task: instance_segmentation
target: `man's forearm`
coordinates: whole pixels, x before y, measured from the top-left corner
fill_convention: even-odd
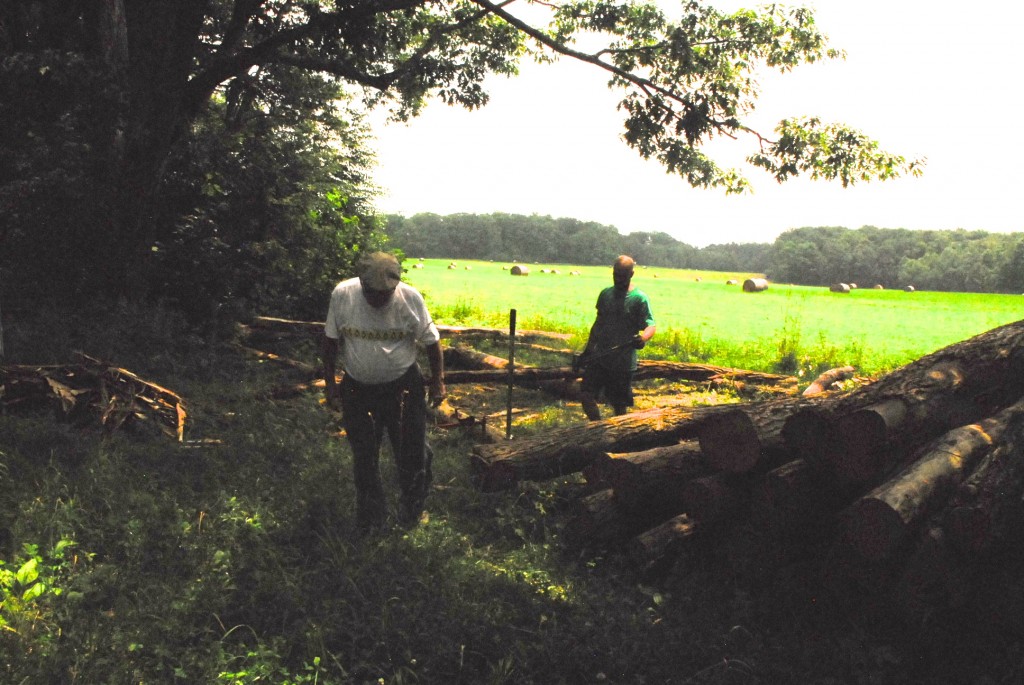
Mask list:
[[[324,378],[325,383],[329,386],[334,384],[336,379],[336,360],[338,348],[338,341],[328,337],[325,335],[322,340],[321,349],[321,356]]]
[[[443,382],[444,370],[443,354],[440,343],[435,343],[426,347],[426,354],[431,373],[431,377],[434,381],[439,380]]]

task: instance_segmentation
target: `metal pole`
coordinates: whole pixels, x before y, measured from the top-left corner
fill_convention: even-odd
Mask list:
[[[507,406],[506,425],[506,429],[505,433],[506,439],[511,439],[512,420],[513,402],[512,397],[514,381],[516,312],[515,308],[510,310],[509,339],[509,352]]]

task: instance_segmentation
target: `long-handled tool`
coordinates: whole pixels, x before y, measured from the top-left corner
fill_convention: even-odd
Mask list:
[[[635,338],[619,344],[596,353],[589,354],[585,353],[573,356],[572,363],[572,370],[574,374],[579,374],[585,366],[596,360],[612,354],[626,348],[632,348],[635,344]]]

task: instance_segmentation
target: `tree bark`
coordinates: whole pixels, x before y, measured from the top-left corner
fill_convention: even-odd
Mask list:
[[[851,378],[855,372],[854,367],[849,366],[830,369],[822,373],[810,384],[805,389],[802,394],[805,396],[817,395],[828,391],[834,384]]]
[[[1024,529],[1024,503],[1021,496],[1024,491],[1024,417],[1018,412],[1010,420],[1002,434],[994,438],[994,447],[957,491],[945,516],[944,527],[951,544],[966,555],[989,555],[1011,540],[1019,540]]]
[[[797,398],[785,398],[780,400],[769,400],[736,405],[709,418],[699,426],[698,437],[701,449],[708,464],[711,468],[734,473],[744,473],[758,469],[763,471],[780,465],[792,459],[792,451],[782,438],[782,431],[786,421],[798,410],[821,403],[819,399]]]
[[[699,447],[695,441],[689,440],[677,444],[631,453],[607,453],[596,456],[595,461],[583,471],[588,480],[594,479],[614,489],[617,496],[627,510],[637,510],[655,506],[663,510],[676,508],[677,514],[683,484],[695,477],[706,475],[709,471],[702,459]],[[601,476],[590,476],[591,469],[597,471]]]
[[[647,410],[551,431],[522,441],[475,447],[469,460],[474,482],[485,491],[493,491],[512,487],[519,480],[544,480],[582,470],[605,452],[628,452],[675,444],[682,440],[694,438],[699,424],[709,416],[729,408],[725,406],[688,407],[677,406]]]
[[[578,503],[575,513],[568,519],[564,532],[567,539],[571,544],[584,547],[603,547],[621,543],[651,523],[643,517],[633,517],[625,511],[611,489],[606,489],[581,498]]]
[[[325,323],[321,321],[303,321],[264,316],[257,316],[249,324],[252,328],[304,334],[319,334],[323,332]],[[471,327],[449,326],[437,325],[438,330],[442,338],[451,338],[463,336],[489,336],[508,339],[509,329]],[[562,340],[567,340],[571,338],[571,334],[536,330],[516,330],[516,337],[541,337]]]
[[[892,463],[892,458],[949,430],[981,419],[1016,401],[1024,384],[1024,320],[994,329],[937,351],[890,373],[873,383],[837,397],[817,407],[795,413],[783,429],[784,439],[797,456],[829,469],[840,479],[862,483],[878,476]]]
[[[1024,417],[1024,402],[1019,402],[988,419],[952,430],[919,451],[913,464],[854,503],[844,516],[845,536],[863,557],[875,561],[890,557],[920,522],[944,503],[947,497],[1000,438],[1008,426]]]
[[[749,493],[745,484],[731,474],[717,473],[689,480],[683,485],[680,497],[680,510],[686,513],[703,528],[722,523],[737,516],[749,501]]]
[[[687,541],[692,539],[697,530],[696,524],[685,514],[680,514],[634,537],[627,545],[627,554],[637,569],[644,574],[650,574],[657,569],[665,567],[678,556]]]

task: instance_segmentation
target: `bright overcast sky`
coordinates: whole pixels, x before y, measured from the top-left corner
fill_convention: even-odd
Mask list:
[[[912,158],[927,157],[924,176],[851,186],[800,179],[780,185],[757,169],[745,169],[755,192],[741,197],[690,188],[681,177],[667,175],[657,162],[643,160],[620,140],[623,116],[615,108],[620,98],[606,87],[606,73],[564,58],[554,65],[524,64],[520,77],[490,80],[491,103],[475,113],[434,102],[411,124],[384,124],[381,117],[373,117],[379,163],[374,178],[385,194],[377,201],[380,211],[408,215],[500,212],[568,217],[615,226],[623,233],[660,230],[694,246],[733,242],[770,242],[790,227],[821,226],[1024,231],[1020,208],[1024,137],[1018,129],[1022,111],[1019,84],[1019,31],[1024,22],[1022,3],[986,0],[967,3],[944,0],[820,0],[808,3],[833,46],[848,51],[846,60],[805,66],[783,76],[766,75],[752,127],[769,134],[783,116],[809,115],[844,122],[876,138],[884,149]],[[722,166],[738,165],[753,150],[754,140],[740,139],[719,153],[709,150]]]

